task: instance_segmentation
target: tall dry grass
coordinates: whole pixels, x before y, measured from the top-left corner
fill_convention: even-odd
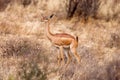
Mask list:
[[[67,15],[66,9],[68,5],[67,5],[69,1],[67,0],[60,0],[62,1],[56,0],[27,0],[25,1],[31,2],[29,4],[24,2],[25,0],[12,0],[8,3],[7,7],[3,9],[0,13],[0,67],[0,79],[3,80],[42,80],[48,80],[46,79],[53,80],[80,80],[78,79],[85,80],[119,80],[120,78],[120,74],[119,76],[120,70],[119,64],[120,58],[120,42],[119,11],[118,6],[119,8],[119,1],[117,0],[113,1],[111,0],[103,1],[105,0],[100,0],[101,3],[97,13],[98,20],[92,19],[87,23],[85,24],[79,21],[74,17],[70,20],[66,20],[65,18]],[[64,32],[68,33],[72,35],[77,35],[79,38],[79,45],[77,50],[79,54],[81,57],[81,61],[78,65],[75,60],[73,56],[73,58],[66,70],[64,70],[65,66],[62,66],[58,67],[57,64],[57,54],[54,48],[45,35],[45,28],[47,25],[46,23],[42,22],[42,15],[47,16],[51,14],[51,13],[55,13],[57,17],[57,20],[53,20],[50,25],[51,29],[52,32],[55,33],[60,32]],[[85,7],[87,6],[82,6]]]

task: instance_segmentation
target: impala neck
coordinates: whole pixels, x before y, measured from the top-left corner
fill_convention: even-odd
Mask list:
[[[52,40],[53,36],[53,35],[50,30],[50,25],[49,27],[50,23],[48,20],[48,24],[46,28],[46,34],[49,39]]]

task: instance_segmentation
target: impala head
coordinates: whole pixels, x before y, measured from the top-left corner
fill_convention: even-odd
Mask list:
[[[55,15],[56,14],[52,14],[49,16],[43,16],[42,14],[42,22],[46,22],[52,19]]]

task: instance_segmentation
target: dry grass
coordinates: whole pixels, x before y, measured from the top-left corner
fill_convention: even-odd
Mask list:
[[[2,12],[0,12],[0,67],[0,80],[54,80],[106,80],[119,80],[120,78],[120,29],[119,24],[120,26],[119,20],[117,20],[118,16],[116,17],[111,17],[116,19],[112,19],[107,22],[104,19],[109,16],[103,17],[103,21],[102,19],[95,20],[91,19],[85,24],[75,18],[73,18],[70,20],[62,19],[61,17],[65,16],[66,14],[65,10],[59,7],[60,6],[64,7],[65,5],[60,4],[65,1],[60,2],[56,0],[53,6],[49,3],[52,3],[52,0],[49,0],[47,4],[46,1],[42,0],[36,4],[30,3],[31,4],[26,6],[20,5],[21,3],[14,2],[14,4],[9,6]],[[73,58],[72,62],[69,65],[65,71],[63,66],[58,67],[57,64],[57,54],[52,45],[45,36],[44,31],[46,24],[40,20],[42,20],[42,15],[48,15],[51,13],[56,13],[54,12],[59,12],[59,14],[57,14],[58,20],[54,21],[52,21],[51,26],[51,30],[53,33],[60,32],[64,32],[69,33],[73,35],[77,35],[79,38],[79,43],[78,52],[81,57],[81,61],[80,64],[77,64],[73,56]],[[116,9],[114,14],[119,13],[117,9]],[[103,15],[104,12],[100,13],[100,17],[103,16]],[[60,11],[57,9],[61,9]],[[117,5],[115,8],[118,7]],[[106,7],[102,7],[105,8],[106,10]],[[108,2],[112,0],[107,1]],[[60,12],[63,11],[63,13]],[[42,4],[41,6],[39,5]],[[56,6],[58,7],[53,7]]]

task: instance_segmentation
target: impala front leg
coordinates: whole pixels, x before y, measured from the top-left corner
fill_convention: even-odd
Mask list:
[[[67,51],[67,58],[66,69],[67,67],[71,61],[72,57],[69,52],[71,51]]]
[[[64,55],[63,51],[63,48],[64,47],[60,46],[60,52],[61,60],[63,63],[64,65],[65,63]]]
[[[57,58],[58,66],[60,66],[61,58],[60,52],[57,48],[57,54],[58,54]]]

